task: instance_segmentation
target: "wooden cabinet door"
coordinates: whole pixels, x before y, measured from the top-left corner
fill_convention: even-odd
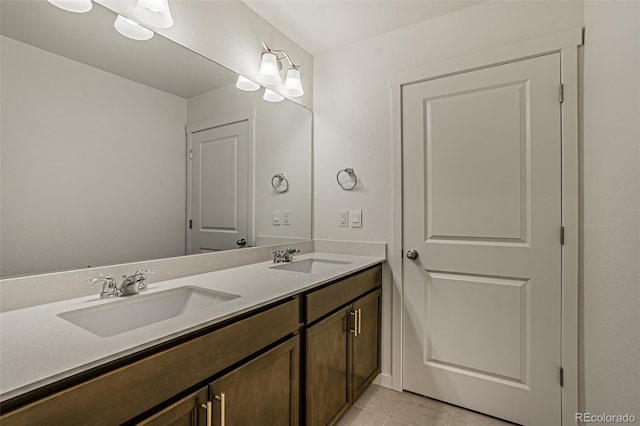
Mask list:
[[[351,326],[349,308],[344,308],[307,329],[306,343],[306,423],[310,426],[323,426],[335,423],[350,406],[350,399],[349,360],[350,362],[349,330]]]
[[[299,337],[295,336],[265,353],[216,380],[210,384],[210,399],[213,403],[213,425],[223,424],[227,426],[262,425],[299,425]]]
[[[367,295],[356,301],[353,305],[353,310],[356,314],[357,324],[357,333],[353,333],[352,348],[353,352],[352,361],[352,385],[353,393],[351,401],[355,402],[368,386],[380,372],[380,299],[381,291],[378,290]]]
[[[204,387],[164,409],[152,416],[136,424],[138,425],[151,426],[171,425],[169,426],[204,426],[206,423],[206,408],[202,407],[203,403],[206,406],[208,399],[208,387]]]

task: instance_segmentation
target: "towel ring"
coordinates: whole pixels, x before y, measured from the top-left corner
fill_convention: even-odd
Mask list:
[[[284,174],[285,173],[278,173],[273,176],[271,180],[271,184],[274,190],[279,193],[284,193],[288,191],[289,187],[289,183]],[[283,181],[285,182],[284,188],[281,188]],[[278,182],[276,184],[276,180],[277,178]]]
[[[353,168],[344,168],[346,169],[339,170],[336,176],[336,180],[339,186],[345,190],[354,190],[358,184],[358,180]],[[353,180],[354,181],[352,186],[346,186],[340,181],[340,177],[341,173],[347,173]]]

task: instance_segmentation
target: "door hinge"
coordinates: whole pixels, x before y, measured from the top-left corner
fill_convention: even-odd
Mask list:
[[[560,386],[563,387],[564,387],[564,371],[563,367],[560,367]]]
[[[561,226],[560,231],[560,241],[561,245],[564,245],[565,243],[565,227],[563,226]]]
[[[189,219],[189,229],[192,229],[192,219]]]
[[[193,157],[193,151],[191,148],[189,151],[189,159],[191,159],[192,161]]]
[[[564,85],[562,84],[560,84],[559,91],[559,102],[562,103],[563,103],[564,99]]]

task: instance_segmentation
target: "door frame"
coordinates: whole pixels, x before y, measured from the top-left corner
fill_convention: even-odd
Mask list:
[[[562,172],[561,190],[562,194],[562,224],[565,228],[564,243],[561,248],[562,266],[561,364],[564,372],[564,382],[561,390],[562,422],[566,425],[575,423],[574,415],[579,411],[578,332],[579,229],[579,161],[578,144],[579,140],[578,95],[578,47],[583,44],[583,28],[575,28],[569,30],[444,61],[391,74],[393,159],[392,192],[392,237],[387,255],[392,277],[392,348],[391,383],[384,383],[399,391],[403,390],[402,375],[402,357],[404,298],[403,253],[403,195],[402,87],[410,84],[522,60],[547,54],[559,52],[561,57],[561,82],[564,90],[561,108]]]
[[[255,128],[256,108],[250,108],[187,124],[185,127],[186,141],[186,157],[187,164],[186,171],[187,175],[186,182],[187,189],[186,206],[186,222],[185,226],[186,232],[185,249],[185,253],[190,254],[192,235],[192,230],[189,226],[189,222],[192,218],[192,166],[191,155],[193,134],[202,131],[226,125],[247,121],[248,125],[248,145],[247,149],[248,155],[248,197],[247,203],[248,213],[248,227],[247,246],[255,246],[255,208],[254,204],[255,196],[255,175],[254,171],[255,157]]]

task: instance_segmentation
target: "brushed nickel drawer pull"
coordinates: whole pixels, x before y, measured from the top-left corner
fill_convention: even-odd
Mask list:
[[[361,334],[362,332],[361,326],[362,324],[362,320],[361,322],[362,316],[361,309],[362,308],[358,309],[358,313],[357,317],[358,321],[357,334]]]
[[[354,334],[354,337],[357,337],[359,333],[358,327],[358,323],[359,319],[358,311],[352,311],[348,314],[354,317],[354,328],[349,331]]]
[[[225,426],[226,419],[225,406],[225,393],[220,393],[220,395],[215,395],[215,399],[219,401],[220,401],[221,406],[220,411],[220,426]]]
[[[205,409],[206,411],[206,425],[208,426],[212,426],[212,403],[211,401],[207,401],[206,405],[205,403],[201,404],[201,408]]]

